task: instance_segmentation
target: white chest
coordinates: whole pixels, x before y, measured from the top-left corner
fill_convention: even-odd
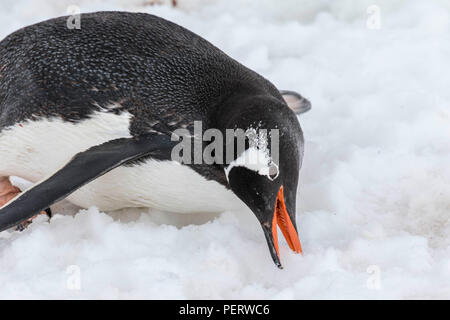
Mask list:
[[[226,210],[243,208],[243,204],[234,194],[221,185],[213,181],[208,181],[191,169],[176,162],[150,160],[138,166],[117,168],[88,184],[68,197],[68,200],[81,207],[97,206],[102,210],[114,210],[126,207],[147,207],[180,213],[219,212]],[[56,118],[18,124],[0,133],[0,175],[16,175],[36,183],[57,171],[74,155],[91,147],[113,139],[130,136],[129,129],[130,114],[124,113],[117,115],[99,112],[88,120],[75,124],[64,122]]]

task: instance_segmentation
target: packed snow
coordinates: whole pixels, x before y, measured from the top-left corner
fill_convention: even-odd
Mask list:
[[[305,157],[300,176],[297,220],[304,256],[292,253],[283,239],[279,245],[283,271],[274,266],[258,221],[249,212],[225,212],[220,215],[182,215],[136,209],[110,213],[99,212],[95,207],[83,211],[63,201],[53,208],[55,215],[50,224],[42,216],[23,232],[8,231],[0,233],[0,298],[193,298],[276,299],[351,298],[362,299],[450,298],[450,5],[449,1],[391,0],[378,1],[324,0],[306,1],[180,0],[178,9],[168,5],[152,6],[141,0],[46,0],[1,0],[0,21],[0,39],[23,26],[75,10],[74,3],[84,12],[103,10],[147,11],[178,23],[206,38],[234,58],[268,78],[279,88],[298,91],[312,102],[312,110],[299,117],[305,136]],[[15,179],[22,187],[25,182]]]

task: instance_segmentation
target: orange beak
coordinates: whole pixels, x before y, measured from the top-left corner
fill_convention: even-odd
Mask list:
[[[278,226],[282,232],[290,248],[296,253],[303,253],[300,241],[296,230],[290,218],[285,205],[283,190],[283,186],[281,186],[277,196],[274,214],[272,224],[272,232],[273,244],[275,247],[278,258],[280,257],[278,244],[277,227]],[[278,266],[281,267],[281,265]]]

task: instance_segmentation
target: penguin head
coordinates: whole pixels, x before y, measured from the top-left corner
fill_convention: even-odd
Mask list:
[[[282,268],[279,251],[277,226],[281,230],[290,248],[297,253],[302,252],[296,225],[296,200],[298,180],[303,154],[303,135],[297,118],[293,110],[289,108],[286,101],[277,97],[269,96],[257,96],[241,100],[242,105],[232,112],[233,116],[229,123],[250,133],[246,135],[245,151],[241,152],[237,151],[234,156],[234,160],[224,166],[230,188],[251,210],[261,224],[273,261],[278,267]],[[295,96],[290,90],[289,95],[290,101],[294,101],[298,109],[298,102]]]

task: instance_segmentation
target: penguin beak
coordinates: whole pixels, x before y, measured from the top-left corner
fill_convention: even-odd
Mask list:
[[[282,232],[290,248],[296,253],[303,253],[301,245],[296,228],[293,223],[287,211],[284,199],[283,186],[281,186],[278,193],[275,205],[272,222],[267,222],[262,225],[272,258],[277,267],[281,269],[283,268],[280,261],[280,258],[278,242],[277,227],[278,226]]]

